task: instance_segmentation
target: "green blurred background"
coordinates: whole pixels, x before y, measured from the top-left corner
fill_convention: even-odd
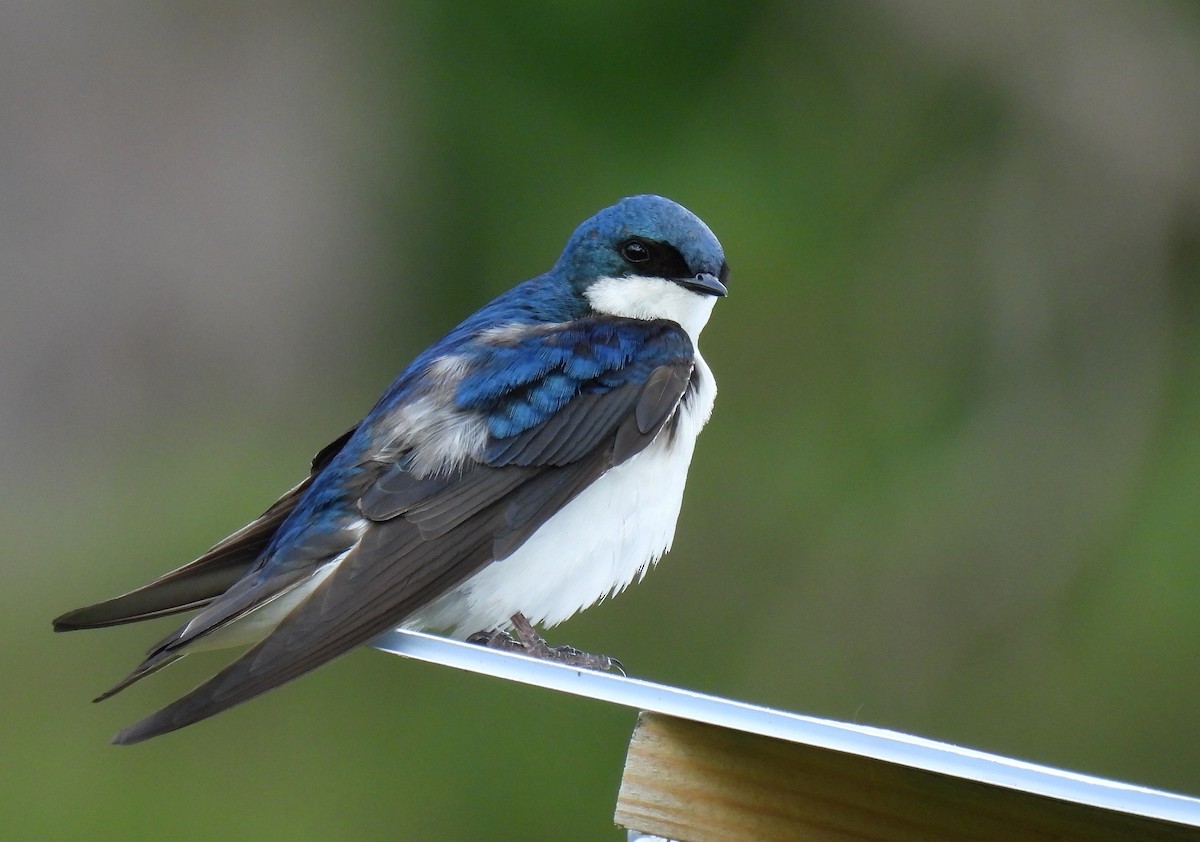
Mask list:
[[[621,839],[610,820],[633,712],[359,651],[281,690],[198,726],[130,749],[109,747],[111,733],[191,687],[223,661],[198,655],[98,707],[88,704],[172,624],[53,636],[53,615],[129,588],[190,558],[248,519],[304,473],[309,456],[354,421],[415,353],[492,295],[548,267],[578,221],[627,193],[659,192],[688,205],[722,238],[732,268],[731,297],[719,304],[702,344],[722,388],[714,418],[699,444],[674,551],[639,586],[556,629],[551,638],[621,657],[635,675],[786,709],[888,727],[1078,770],[1200,795],[1200,11],[1194,2],[1028,2],[464,4],[7,3],[0,7],[0,333],[4,684],[0,834],[5,839]]]

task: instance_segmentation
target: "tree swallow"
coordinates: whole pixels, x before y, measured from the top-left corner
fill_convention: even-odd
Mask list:
[[[53,621],[59,631],[127,623],[199,608],[199,613],[152,648],[141,665],[98,700],[198,649],[251,644],[242,656],[185,696],[114,736],[115,744],[134,743],[195,723],[306,673],[395,627],[437,630],[551,657],[604,666],[607,660],[545,645],[532,626],[550,627],[638,580],[671,545],[696,437],[710,416],[716,393],[714,378],[696,346],[717,297],[725,296],[728,270],[721,245],[703,221],[681,206],[657,195],[624,198],[577,228],[551,270],[500,295],[422,353],[402,372],[361,422],[315,455],[309,475],[253,521],[192,562],[122,596],[68,613]]]

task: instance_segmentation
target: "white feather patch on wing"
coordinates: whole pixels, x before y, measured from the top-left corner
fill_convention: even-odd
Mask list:
[[[546,334],[561,330],[564,324],[556,322],[532,323],[512,322],[485,329],[477,335],[476,340],[482,344],[490,344],[503,346],[516,344],[535,334],[541,333]]]
[[[455,392],[470,364],[467,358],[455,354],[433,360],[429,366],[426,381],[430,385],[424,392],[392,410],[383,423],[393,432],[376,451],[375,457],[384,460],[406,451],[410,452],[410,468],[417,476],[429,476],[448,473],[460,467],[467,459],[479,457],[487,443],[488,435],[486,421],[481,413],[461,410],[453,405]]]

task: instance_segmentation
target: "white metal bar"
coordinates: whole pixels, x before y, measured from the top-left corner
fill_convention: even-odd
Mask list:
[[[385,652],[643,710],[823,748],[1089,806],[1200,827],[1200,799],[1119,782],[1017,760],[889,730],[789,713],[615,674],[591,671],[417,632],[396,629],[377,638],[371,645]]]

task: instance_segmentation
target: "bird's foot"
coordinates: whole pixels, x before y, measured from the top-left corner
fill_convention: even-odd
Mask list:
[[[466,642],[504,651],[525,652],[525,646],[506,632],[496,629],[489,631],[480,631],[467,638]]]
[[[519,652],[535,658],[554,661],[566,665],[600,671],[618,670],[624,676],[625,671],[620,661],[609,656],[587,653],[567,645],[551,647],[537,632],[523,614],[517,613],[511,618],[517,638],[501,630],[479,632],[470,636],[467,641],[505,651]]]

